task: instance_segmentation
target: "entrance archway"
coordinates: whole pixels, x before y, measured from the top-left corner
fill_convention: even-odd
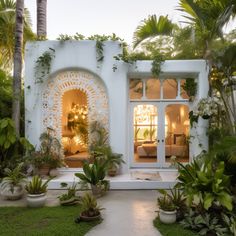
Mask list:
[[[64,71],[49,79],[45,86],[44,91],[42,95],[43,97],[42,101],[43,129],[44,131],[48,127],[52,128],[55,132],[55,136],[60,140],[62,140],[62,119],[63,95],[69,91],[78,90],[85,94],[86,94],[87,98],[88,114],[87,113],[88,124],[91,124],[92,122],[97,121],[103,125],[108,131],[109,129],[109,120],[108,116],[109,114],[108,99],[106,89],[101,79],[91,73],[84,71]],[[88,143],[90,143],[92,139],[90,133],[90,129],[88,125]]]

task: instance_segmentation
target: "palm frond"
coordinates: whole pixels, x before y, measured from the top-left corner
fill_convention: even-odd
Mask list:
[[[173,30],[178,26],[170,21],[167,14],[166,16],[160,16],[157,20],[157,16],[156,15],[152,15],[147,18],[149,19],[144,19],[141,23],[137,28],[134,34],[133,38],[133,42],[134,48],[138,46],[142,41],[148,38],[154,37],[160,35],[172,36]]]

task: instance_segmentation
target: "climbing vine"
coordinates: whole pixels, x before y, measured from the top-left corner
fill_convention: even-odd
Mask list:
[[[112,35],[100,35],[96,34],[88,37],[87,38],[84,36],[78,33],[74,34],[76,35],[70,36],[66,34],[60,34],[58,38],[56,39],[62,42],[64,42],[68,40],[78,40],[76,41],[85,40],[92,40],[96,41],[96,55],[97,62],[102,62],[104,58],[103,52],[104,50],[104,42],[107,41],[124,41],[113,33]]]
[[[186,78],[186,80],[184,84],[183,83],[182,87],[186,92],[189,97],[189,100],[190,102],[193,101],[195,96],[197,92],[197,83],[196,83],[194,78]]]
[[[49,48],[49,50],[45,51],[41,56],[40,55],[36,61],[35,72],[35,78],[36,78],[35,82],[38,83],[42,83],[46,76],[48,76],[50,72],[51,68],[51,64],[52,60],[55,56],[55,50],[53,48]]]

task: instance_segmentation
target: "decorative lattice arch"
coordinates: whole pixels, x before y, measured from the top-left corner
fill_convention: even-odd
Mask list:
[[[105,87],[103,83],[99,78],[88,72],[82,71],[66,71],[60,73],[54,77],[49,79],[47,83],[45,84],[45,88],[42,97],[43,124],[43,130],[46,130],[48,126],[55,130],[55,135],[60,141],[62,136],[62,126],[61,128],[62,120],[62,97],[65,92],[71,90],[78,89],[86,93],[87,97],[88,105],[88,121],[90,125],[94,121],[99,121],[108,131],[108,100],[106,91]],[[91,137],[89,134],[89,140]]]

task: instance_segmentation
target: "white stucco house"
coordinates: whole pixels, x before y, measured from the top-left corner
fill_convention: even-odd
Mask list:
[[[132,65],[113,59],[123,51],[119,42],[108,41],[104,43],[103,52],[103,61],[97,61],[96,41],[43,41],[28,43],[26,47],[25,60],[25,128],[26,137],[37,147],[39,143],[39,135],[49,127],[53,128],[56,136],[63,144],[68,168],[61,168],[61,180],[73,181],[73,172],[82,171],[81,161],[86,159],[87,147],[67,126],[72,113],[77,120],[77,114],[82,114],[88,125],[88,131],[90,123],[97,121],[105,127],[109,134],[109,142],[114,152],[123,154],[123,158],[126,162],[122,167],[120,176],[114,178],[111,182],[111,188],[156,188],[170,185],[173,181],[175,170],[170,166],[171,156],[176,156],[177,160],[186,163],[190,161],[202,151],[208,149],[208,143],[206,133],[207,121],[200,118],[194,127],[190,126],[188,113],[201,98],[207,97],[208,91],[208,68],[205,60],[181,60],[165,61],[162,66],[161,73],[158,78],[153,78],[151,71],[152,61],[138,61]],[[162,178],[158,181],[132,180],[130,174],[138,170],[147,172],[159,171]],[[189,102],[188,96],[181,86],[190,78],[194,78],[197,83],[197,92],[193,101]],[[46,52],[51,52],[52,59],[49,65],[49,71],[42,74],[42,68],[37,68],[37,60]],[[58,186],[59,180],[54,180],[51,184],[51,188]],[[90,138],[90,130],[87,137]]]

